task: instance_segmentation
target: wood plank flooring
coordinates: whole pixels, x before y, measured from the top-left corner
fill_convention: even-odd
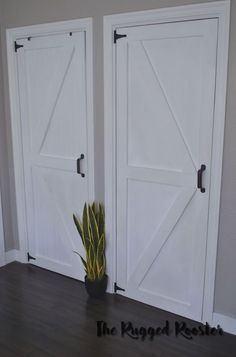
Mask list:
[[[191,341],[180,335],[176,337],[174,332],[175,322],[185,321],[188,327],[200,326],[199,324],[189,320],[118,295],[106,294],[104,300],[89,299],[82,283],[36,267],[32,265],[26,265],[18,263],[12,263],[0,269],[0,357],[53,356],[58,357],[99,356],[108,357],[125,356],[201,357],[217,357],[236,356],[236,336],[224,333],[223,336],[194,336]],[[168,320],[172,330],[169,336],[165,335],[154,336],[153,341],[146,337],[144,341],[130,338],[127,334],[121,338],[120,321],[131,322],[134,327],[163,327]],[[115,327],[117,334],[97,337],[97,321],[106,321],[109,327]]]

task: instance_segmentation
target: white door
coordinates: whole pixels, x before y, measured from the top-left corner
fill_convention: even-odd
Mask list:
[[[88,161],[94,158],[88,158],[87,123],[86,72],[86,55],[85,32],[70,33],[31,38],[17,41],[17,44],[24,47],[17,49],[17,57],[21,115],[21,124],[23,147],[26,203],[29,254],[36,260],[30,259],[31,263],[65,275],[80,279],[85,275],[79,258],[72,250],[76,250],[83,255],[84,251],[80,238],[75,228],[72,215],[76,213],[81,217],[82,209],[85,202],[91,198],[91,191],[88,184],[89,168]]]
[[[203,297],[207,234],[207,230],[211,161],[211,153],[214,107],[217,35],[217,19],[204,20],[180,22],[124,28],[119,29],[116,33],[128,35],[117,40],[116,48],[117,108],[117,285],[126,290],[121,294],[175,313],[201,321]],[[196,186],[201,184],[197,179],[202,164],[207,168],[199,177],[205,189],[204,193]]]

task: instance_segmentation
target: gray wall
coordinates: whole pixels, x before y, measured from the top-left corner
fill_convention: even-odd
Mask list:
[[[12,221],[16,219],[12,217],[11,201],[11,197],[14,197],[14,191],[10,195],[9,171],[9,167],[8,163],[12,161],[12,157],[8,152],[8,148],[11,148],[10,142],[7,141],[7,125],[6,119],[4,115],[4,89],[3,82],[2,59],[2,51],[4,47],[0,37],[0,102],[0,183],[2,200],[3,212],[3,222],[4,228],[5,244],[6,250],[10,249],[13,247],[18,247],[17,236],[14,232]],[[0,1],[0,24],[4,23],[3,22],[2,10],[2,1]],[[1,27],[1,36],[3,32]],[[12,184],[11,186],[13,189],[14,187]],[[13,180],[13,175],[11,175],[11,176]]]
[[[103,122],[103,15],[124,12],[196,3],[210,1],[188,0],[39,0],[0,0],[0,5],[3,11],[1,23],[2,35],[2,63],[0,75],[0,83],[2,84],[1,76],[4,76],[4,88],[0,85],[0,106],[3,106],[1,94],[4,90],[5,116],[0,110],[1,170],[1,183],[3,195],[4,224],[6,236],[6,250],[18,247],[16,229],[16,214],[14,194],[12,155],[10,136],[10,124],[6,67],[5,28],[13,27],[85,17],[94,17],[94,38],[95,108],[95,154],[96,198],[103,201],[104,193]],[[236,107],[236,4],[233,0],[231,15],[231,28],[228,90],[224,158],[219,240],[216,286],[215,311],[228,315],[236,317],[236,260],[236,239],[235,235],[236,227],[236,192],[235,188],[236,182],[236,147],[234,143],[236,135],[236,121],[235,117]],[[8,147],[4,140],[6,136],[8,140]]]

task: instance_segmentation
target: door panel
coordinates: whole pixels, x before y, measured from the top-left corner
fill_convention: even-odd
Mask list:
[[[182,126],[177,120],[177,116],[173,111],[166,93],[155,68],[152,63],[152,60],[159,69],[159,65],[153,56],[150,57],[145,47],[147,45],[136,41],[129,46],[129,74],[128,81],[129,85],[128,89],[129,101],[128,132],[128,151],[129,165],[153,168],[160,168],[178,171],[192,172],[194,168],[194,164],[184,136],[181,130]],[[156,48],[159,43],[152,42],[152,44],[148,43],[151,49]],[[169,142],[174,142],[175,146],[169,145]],[[145,118],[145,125],[143,125],[143,118]],[[131,129],[135,126],[135,132]]]
[[[86,59],[85,32],[77,32],[70,36],[66,34],[40,37],[18,41],[24,46],[17,54],[20,93],[21,119],[23,143],[27,218],[29,250],[31,255],[36,258],[32,263],[54,271],[80,279],[84,277],[83,268],[79,258],[72,250],[76,250],[83,254],[84,250],[73,222],[72,214],[76,213],[81,217],[83,205],[89,198],[87,156],[87,143],[86,80]],[[77,160],[83,152],[85,158],[81,164],[81,169],[85,174],[85,178],[77,173]]]
[[[217,34],[217,19],[204,20],[122,28],[127,37],[118,40],[116,47],[117,129],[117,284],[126,290],[122,294],[150,304],[201,321],[207,233],[207,228],[213,122]],[[197,171],[203,163],[208,168],[204,173],[203,183],[207,191],[203,194],[197,188]]]

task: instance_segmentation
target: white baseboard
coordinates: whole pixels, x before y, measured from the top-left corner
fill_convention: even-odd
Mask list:
[[[15,261],[19,261],[19,251],[17,250],[11,250],[5,253],[5,264],[8,264]]]
[[[213,313],[213,322],[215,326],[218,324],[222,327],[224,331],[232,334],[236,335],[236,318],[234,318],[221,314],[217,313]]]
[[[4,253],[0,255],[0,267],[4,266],[5,264],[5,254]]]

